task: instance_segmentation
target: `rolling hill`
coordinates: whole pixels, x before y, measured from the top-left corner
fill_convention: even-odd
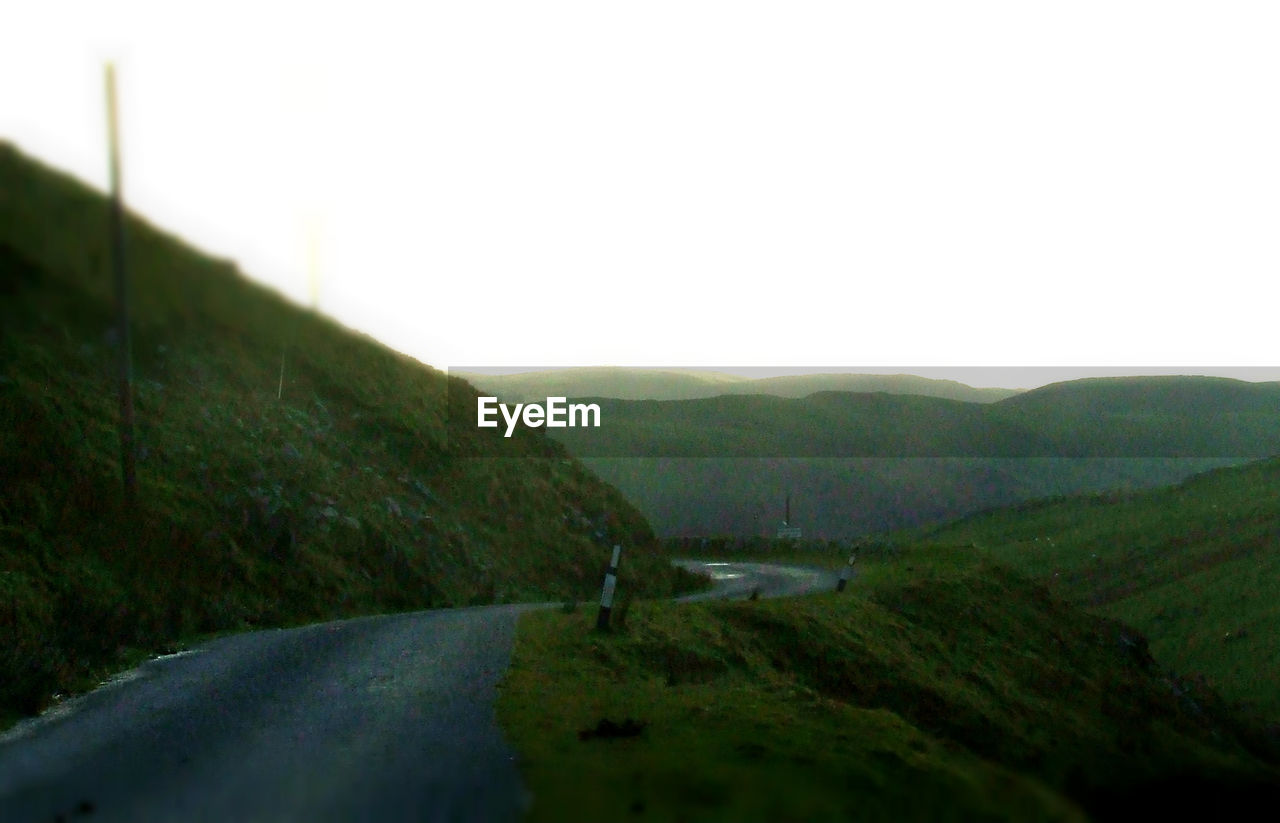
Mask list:
[[[1125,456],[1267,456],[1280,453],[1275,435],[1280,425],[1280,382],[1255,383],[1219,377],[1166,376],[1158,377],[1091,378],[1048,385],[999,402],[999,410],[1032,420],[1042,434],[1065,444],[1068,453]]]
[[[587,398],[601,407],[600,428],[565,428],[555,433],[576,455],[596,457],[634,457],[1047,458],[1248,458],[1280,453],[1280,383],[1253,383],[1227,378],[1169,376],[1092,379],[1055,384],[991,403],[973,403],[919,395],[822,391],[798,399],[753,395],[673,401],[639,401]]]
[[[743,536],[771,534],[782,519],[785,496],[793,495],[797,524],[813,537],[841,538],[938,521],[997,506],[1070,492],[1145,488],[1174,482],[1196,472],[1280,453],[1280,385],[1219,378],[1173,376],[1087,379],[1054,384],[991,403],[976,403],[906,394],[822,392],[799,398],[739,394],[678,401],[595,399],[601,409],[601,427],[557,429],[552,434],[638,506],[662,536],[729,534]]]
[[[588,397],[634,400],[686,400],[710,398],[722,395],[763,395],[798,399],[821,391],[904,394],[936,397],[973,402],[994,402],[1017,394],[1017,390],[996,388],[975,388],[956,381],[933,379],[907,374],[888,375],[841,373],[817,373],[755,378],[713,371],[668,369],[644,369],[613,367],[585,367],[497,375],[450,370],[482,390],[509,402],[541,401],[549,396]]]
[[[0,636],[0,713],[30,711],[104,667],[195,633],[274,625],[377,611],[590,595],[615,541],[635,548],[624,574],[655,593],[669,592],[678,579],[650,547],[653,532],[638,511],[555,442],[536,434],[504,439],[481,437],[474,428],[472,387],[310,312],[243,278],[231,263],[199,253],[135,216],[128,220],[127,251],[134,289],[133,324],[139,503],[133,511],[121,503],[116,387],[117,337],[108,262],[107,205],[101,195],[0,143]]]
[[[895,541],[974,545],[1006,564],[1045,582],[1055,594],[1129,623],[1148,636],[1153,654],[1162,664],[1187,675],[1202,675],[1227,698],[1248,702],[1275,721],[1280,721],[1280,656],[1276,651],[1280,634],[1280,458],[1200,473],[1172,486],[1135,492],[1073,495],[979,513],[946,524],[893,535]]]
[[[1221,459],[909,458],[584,458],[582,462],[632,500],[662,537],[742,536],[773,536],[783,519],[787,495],[791,497],[792,525],[801,528],[805,537],[847,540],[875,532],[939,522],[993,507],[1073,492],[1147,488],[1172,483],[1193,473],[1242,461]]]
[[[1230,708],[1205,684],[1177,676],[1152,659],[1141,636],[1126,625],[1088,613],[974,549],[913,546],[888,554],[863,553],[854,584],[841,594],[681,605],[638,603],[614,632],[593,632],[590,615],[543,612],[524,615],[498,707],[533,793],[532,819],[759,820],[1095,820],[1249,818],[1280,799],[1277,738]],[[590,732],[626,717],[642,727],[634,737],[612,740]]]

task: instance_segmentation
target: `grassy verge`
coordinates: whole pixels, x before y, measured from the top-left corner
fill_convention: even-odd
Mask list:
[[[909,819],[1045,819],[1118,818],[1135,810],[1185,812],[1225,791],[1276,796],[1269,741],[1240,724],[1213,695],[1158,669],[1135,632],[1064,603],[1020,576],[969,553],[939,549],[866,564],[855,591],[788,599],[687,604],[635,603],[623,627],[605,635],[591,630],[594,614],[533,613],[522,618],[514,658],[499,699],[499,716],[518,750],[534,800],[530,819],[742,820]],[[622,725],[628,718],[645,724],[638,735],[613,739],[593,734],[605,719]]]

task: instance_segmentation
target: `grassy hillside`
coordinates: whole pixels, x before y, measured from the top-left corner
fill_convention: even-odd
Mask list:
[[[821,392],[802,399],[772,397],[767,395],[725,396],[690,401],[627,401],[600,399],[602,425],[598,428],[562,428],[556,434],[576,455],[596,457],[942,457],[1055,455],[1059,444],[1046,440],[1020,421],[989,414],[987,405],[942,399],[882,393]]]
[[[602,424],[599,428],[563,428],[555,433],[576,455],[596,457],[764,457],[967,458],[990,457],[1051,458],[1255,458],[1280,453],[1280,383],[1255,384],[1233,379],[1172,376],[1098,379],[1057,384],[993,403],[974,403],[916,395],[824,391],[799,399],[756,395],[673,401],[599,400]]]
[[[588,367],[530,372],[505,375],[490,375],[468,372],[456,373],[482,390],[511,402],[541,401],[549,396],[590,397],[637,400],[685,400],[715,397],[721,395],[766,395],[790,398],[801,398],[820,391],[905,394],[937,397],[972,402],[993,402],[1018,394],[1017,390],[996,388],[975,388],[956,381],[925,378],[906,374],[891,375],[823,373],[754,378],[710,371],[642,369],[611,367]]]
[[[917,550],[883,561],[860,560],[860,574],[848,592],[772,601],[633,605],[622,629],[606,635],[591,631],[591,615],[531,614],[521,619],[514,662],[502,688],[498,713],[518,749],[533,796],[531,819],[762,820],[1118,820],[1240,813],[1250,801],[1274,804],[1278,798],[1275,743],[1230,713],[1210,691],[1165,672],[1151,660],[1138,633],[1065,603],[1040,586],[969,551]],[[637,736],[615,740],[581,733],[630,719],[646,724]]]
[[[1087,378],[1051,384],[1019,394],[1002,402],[1002,407],[1041,412],[1050,411],[1065,418],[1124,416],[1139,414],[1177,414],[1195,417],[1212,417],[1225,414],[1265,414],[1280,411],[1280,383],[1272,382],[1255,383],[1219,377],[1195,376],[1148,376],[1144,377],[1109,377]]]
[[[76,686],[95,670],[193,633],[271,625],[374,611],[587,595],[596,588],[612,542],[634,546],[626,572],[636,585],[662,594],[676,581],[649,546],[652,535],[643,517],[554,442],[538,435],[481,438],[474,427],[474,389],[286,301],[242,278],[230,264],[198,253],[137,218],[128,224],[128,256],[133,276],[139,507],[130,514],[121,505],[115,367],[118,348],[107,263],[107,208],[100,195],[0,145],[0,570],[0,713],[37,710],[53,692]]]
[[[662,535],[768,535],[782,518],[781,503],[790,492],[798,508],[795,523],[814,536],[840,538],[932,522],[1048,495],[1168,484],[1202,470],[1280,453],[1280,384],[1178,376],[1093,379],[1056,384],[987,404],[905,394],[821,392],[802,398],[724,395],[708,399],[669,401],[601,400],[601,427],[557,429],[553,435],[636,504]]]
[[[1200,474],[1171,487],[1132,493],[1073,496],[978,514],[949,524],[900,535],[900,539],[976,545],[1009,564],[1046,582],[1055,594],[1130,623],[1149,636],[1152,651],[1160,662],[1186,674],[1199,674],[1230,699],[1242,701],[1280,722],[1280,514],[1280,458]]]
[[[1163,376],[1143,377],[1091,378],[1049,385],[1000,402],[993,410],[1031,420],[1039,433],[1063,445],[1062,456],[1244,456],[1263,457],[1280,453],[1276,437],[1280,424],[1280,382],[1256,383],[1217,377]]]
[[[1175,482],[1193,473],[1237,461],[1205,459],[929,458],[902,459],[882,458],[582,458],[586,465],[633,501],[661,536],[773,536],[783,517],[786,495],[792,495],[792,520],[807,536],[846,540],[875,532],[940,522],[988,508],[1074,492],[1141,488]]]

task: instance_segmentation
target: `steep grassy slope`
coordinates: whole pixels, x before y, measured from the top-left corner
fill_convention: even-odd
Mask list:
[[[538,598],[583,597],[596,588],[612,542],[634,546],[625,575],[656,593],[670,591],[674,577],[648,546],[652,534],[640,514],[553,442],[538,435],[481,438],[474,427],[474,392],[471,387],[290,304],[239,276],[230,264],[201,255],[137,219],[129,222],[128,250],[135,290],[134,335],[140,504],[135,514],[121,510],[115,381],[116,339],[107,262],[106,205],[101,197],[0,144],[0,602],[0,711],[30,711],[98,667],[191,633],[276,624],[372,611]]]
[[[1186,674],[1202,674],[1229,699],[1246,701],[1278,722],[1280,715],[1280,458],[1200,474],[1172,487],[1134,493],[1073,496],[982,513],[949,524],[897,536],[901,539],[977,545],[1009,564],[1046,582],[1056,594],[1129,622],[1149,636],[1153,653],[1161,663]]]
[[[588,367],[497,375],[464,372],[456,373],[486,393],[494,394],[509,402],[539,401],[549,396],[592,397],[637,400],[683,400],[715,397],[721,395],[767,395],[779,397],[801,398],[820,391],[875,392],[929,396],[972,402],[993,402],[1017,394],[1017,390],[994,388],[975,388],[956,381],[925,378],[908,374],[890,375],[823,373],[755,378],[709,371],[640,369],[611,367]]]
[[[635,605],[620,633],[591,632],[589,615],[531,614],[521,620],[514,663],[504,684],[498,712],[519,750],[534,798],[531,819],[766,820],[1046,820],[1162,818],[1240,812],[1246,802],[1280,799],[1274,743],[1236,719],[1212,693],[1168,674],[1153,663],[1137,633],[1062,602],[1036,583],[967,551],[918,550],[883,561],[862,561],[860,575],[847,592],[771,601]],[[646,723],[639,735],[621,740],[578,734],[629,718]]]

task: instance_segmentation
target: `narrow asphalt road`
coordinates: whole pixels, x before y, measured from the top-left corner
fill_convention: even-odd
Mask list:
[[[710,575],[714,584],[713,589],[677,599],[682,602],[724,598],[749,597],[757,588],[761,597],[772,597],[796,595],[814,591],[834,589],[839,573],[824,568],[807,566],[701,560],[678,560],[674,563],[690,570]]]
[[[518,615],[537,603],[377,616],[284,630],[252,632],[221,638],[184,653],[155,659],[99,688],[0,734],[0,822],[117,821],[124,823],[227,821],[517,821],[526,805],[514,752],[505,743],[495,717],[496,686],[508,664]],[[686,561],[687,568],[703,567],[717,581],[715,590],[688,599],[746,596],[758,586],[765,597],[834,586],[834,574],[814,569],[756,564],[709,564]]]

